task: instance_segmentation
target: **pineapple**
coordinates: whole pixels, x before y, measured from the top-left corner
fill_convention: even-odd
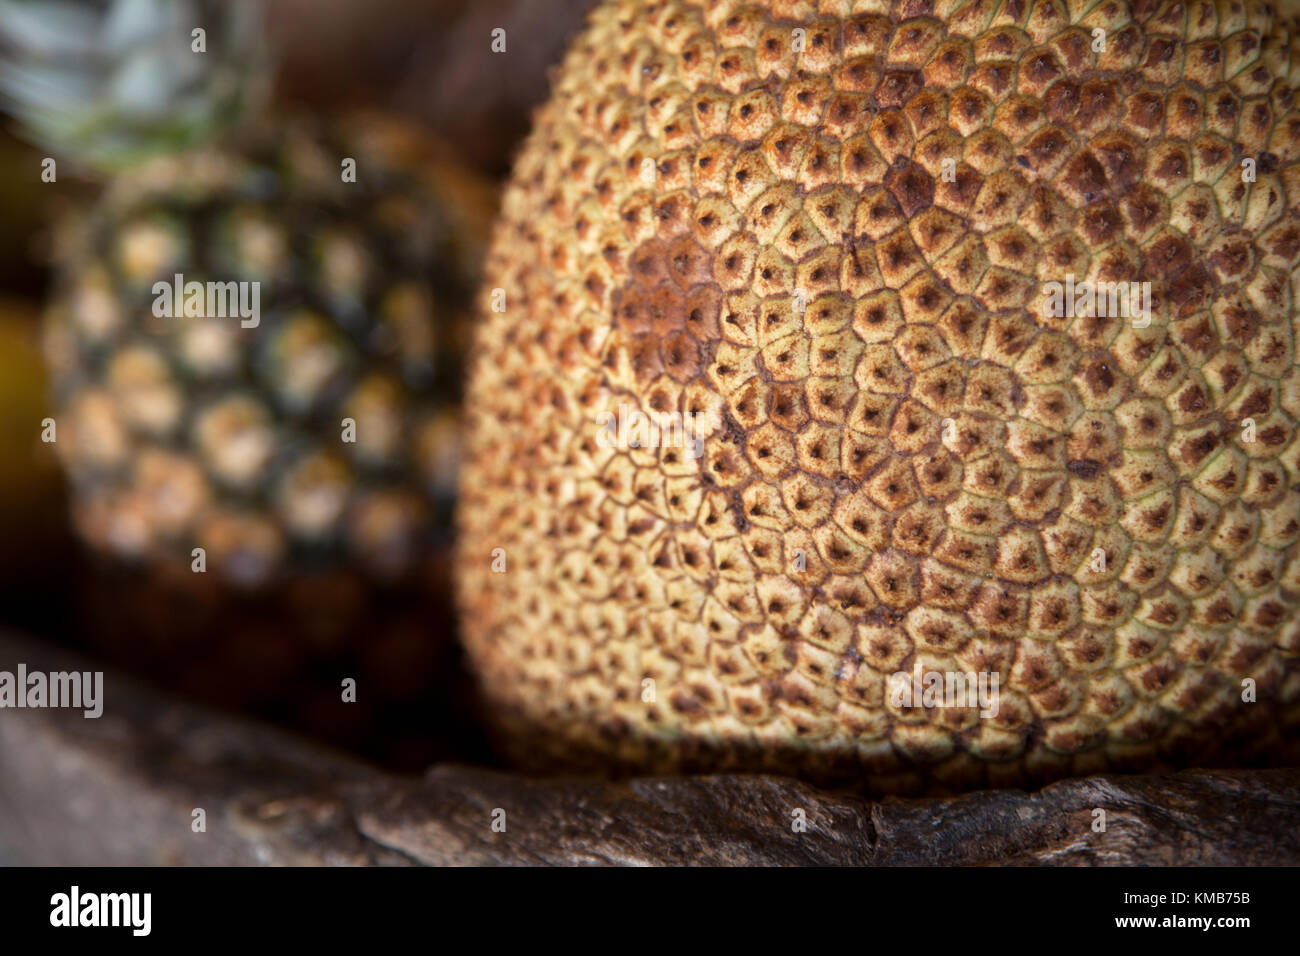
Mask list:
[[[459,316],[446,311],[463,301],[469,280],[455,228],[434,191],[400,164],[411,138],[371,117],[352,117],[329,129],[314,129],[301,120],[241,135],[238,150],[203,147],[157,158],[114,180],[90,216],[73,224],[61,242],[58,287],[48,320],[47,349],[61,415],[58,448],[77,492],[75,522],[87,541],[128,561],[190,561],[192,548],[202,548],[209,568],[237,585],[256,588],[272,583],[282,571],[354,563],[388,579],[410,572],[445,512],[455,476],[448,418],[456,404]],[[240,282],[255,290],[260,315],[254,318],[154,315],[173,310],[175,275],[186,285]],[[338,156],[353,158],[361,172],[356,183],[341,182]]]
[[[40,49],[9,56],[0,84],[35,139],[110,174],[98,201],[57,228],[55,287],[44,342],[53,384],[58,453],[71,483],[73,525],[97,558],[88,586],[88,633],[95,644],[191,696],[272,717],[403,767],[440,756],[428,732],[460,709],[446,580],[450,513],[458,456],[459,368],[477,253],[491,211],[489,192],[422,134],[391,118],[361,112],[333,119],[241,112],[257,99],[226,73],[253,60],[257,39],[242,5],[121,0],[73,6],[138,39],[140,48],[110,44],[103,65],[114,75],[186,73],[191,24],[210,23],[237,47],[207,47],[210,67],[164,88],[150,108],[132,108],[129,82],[112,84],[100,115],[41,107],[41,92],[58,69]],[[0,4],[0,34],[36,36],[42,15],[32,4]],[[143,30],[142,8],[157,8],[167,31]],[[356,701],[343,701],[343,681],[356,679]]]

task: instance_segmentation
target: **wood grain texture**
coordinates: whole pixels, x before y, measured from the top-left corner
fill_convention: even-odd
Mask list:
[[[785,777],[736,775],[611,781],[540,779],[461,765],[440,765],[419,779],[388,775],[262,726],[190,706],[111,672],[105,675],[105,716],[95,721],[68,710],[0,710],[0,842],[12,861],[43,864],[340,865],[1300,865],[1300,770],[1188,771],[1170,775],[1090,777],[1056,783],[1037,792],[989,791],[942,799],[873,801],[856,795],[824,791]],[[87,661],[25,639],[0,634],[0,670],[86,670]],[[206,833],[191,832],[194,808],[206,810]],[[1106,811],[1106,832],[1092,831],[1095,809]],[[497,810],[504,811],[505,832],[491,828]],[[799,810],[807,831],[795,832]]]

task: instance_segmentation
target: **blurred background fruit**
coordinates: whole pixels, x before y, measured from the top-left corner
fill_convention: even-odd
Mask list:
[[[495,199],[491,178],[502,171],[583,4],[562,4],[546,18],[523,2],[216,3],[199,0],[92,0],[44,3],[0,1],[0,94],[18,123],[0,137],[5,229],[0,231],[0,293],[13,294],[1,329],[0,436],[3,541],[38,541],[36,548],[0,548],[0,624],[17,624],[91,648],[193,698],[281,721],[394,766],[412,768],[441,757],[482,758],[471,695],[460,677],[448,591],[447,527],[459,442],[459,381],[468,299]],[[198,282],[260,278],[265,284],[260,328],[241,330],[236,320],[154,319],[152,282],[177,271]],[[71,479],[69,496],[38,424],[47,413],[58,419],[58,451]],[[35,316],[48,292],[45,350],[54,382],[43,379]],[[207,52],[197,64],[187,48],[191,22],[205,26]],[[358,158],[357,184],[339,183],[340,156]],[[508,53],[485,56],[497,25],[509,32]],[[436,65],[469,44],[450,83]],[[207,548],[208,573],[189,570],[193,547]],[[343,417],[357,420],[357,444],[339,441]],[[343,677],[358,680],[357,703],[340,702]],[[57,182],[39,179],[46,155],[58,159]]]
[[[414,749],[408,720],[389,719],[385,702],[432,700],[419,727],[442,727],[456,659],[443,570],[457,463],[460,356],[478,252],[490,208],[487,191],[409,125],[374,116],[350,115],[325,125],[295,117],[227,134],[222,144],[162,156],[115,176],[90,214],[74,216],[62,227],[45,338],[60,431],[57,449],[72,481],[74,526],[98,556],[87,634],[106,650],[140,663],[174,689],[217,703],[254,709],[388,758],[411,751],[422,761],[438,754]],[[261,313],[257,318],[154,316],[155,281],[178,275],[195,282],[256,282]],[[357,182],[341,181],[339,156],[357,162]],[[356,703],[340,699],[343,678],[359,681]],[[204,574],[191,570],[194,548],[203,548]]]

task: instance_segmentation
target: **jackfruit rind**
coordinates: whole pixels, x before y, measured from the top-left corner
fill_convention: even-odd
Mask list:
[[[1286,31],[1262,3],[721,2],[603,2],[567,55],[515,168],[488,263],[468,392],[468,462],[461,478],[459,596],[467,645],[509,744],[524,762],[624,769],[782,769],[894,790],[1021,783],[1105,769],[1295,759],[1300,691],[1300,376],[1293,280],[1300,255],[1300,62]],[[892,691],[915,671],[998,679],[997,708],[901,706]],[[621,442],[617,424],[657,416],[690,425],[682,442],[648,428]]]

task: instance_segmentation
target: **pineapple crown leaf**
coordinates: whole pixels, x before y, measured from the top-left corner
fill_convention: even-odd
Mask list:
[[[259,5],[249,0],[0,0],[0,106],[18,121],[27,140],[107,172],[125,168],[156,154],[176,151],[211,139],[246,115],[259,111],[265,98],[269,69]],[[203,52],[195,51],[192,31],[201,26],[205,31]]]

